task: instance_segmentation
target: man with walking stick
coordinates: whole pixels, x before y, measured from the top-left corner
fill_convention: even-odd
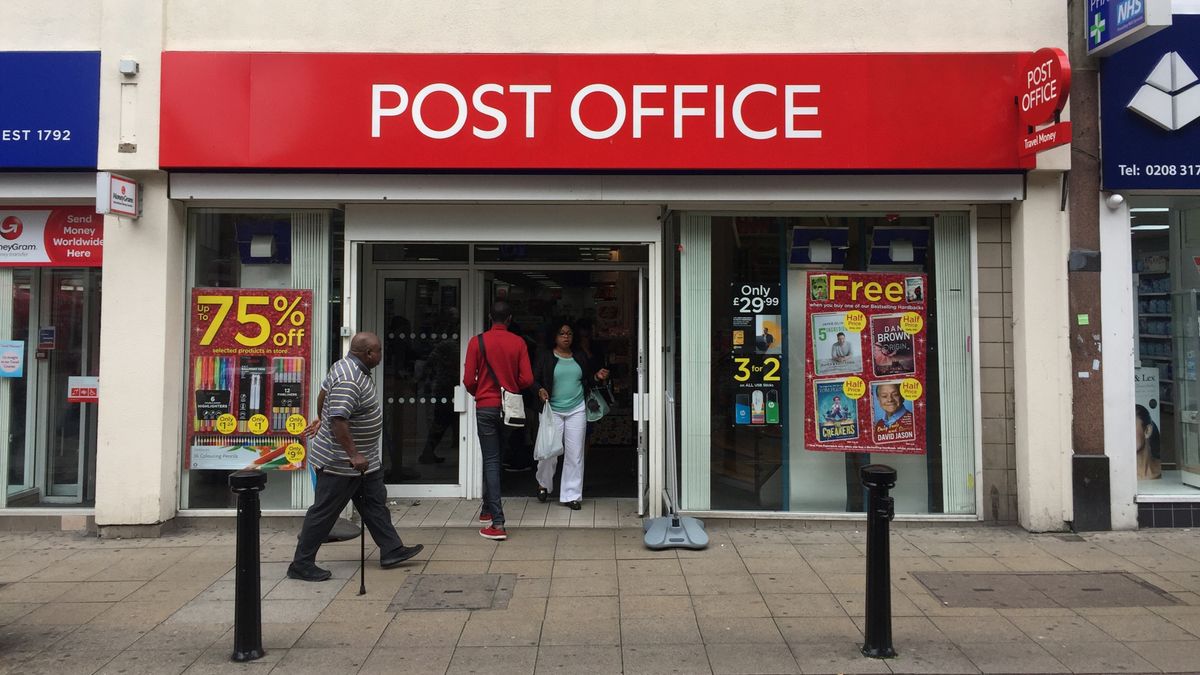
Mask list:
[[[319,414],[306,431],[306,436],[314,439],[310,445],[309,458],[315,468],[317,479],[314,503],[307,511],[293,559],[286,574],[289,578],[315,582],[329,579],[332,573],[316,565],[316,554],[348,501],[353,500],[363,523],[380,549],[380,566],[385,569],[397,566],[421,552],[423,545],[404,546],[392,523],[387,505],[381,460],[382,411],[370,372],[382,359],[380,338],[373,333],[361,332],[352,337],[348,356],[332,365],[322,384],[318,400]]]

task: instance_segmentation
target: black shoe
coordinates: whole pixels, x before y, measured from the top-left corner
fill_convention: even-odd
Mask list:
[[[575,511],[581,510],[581,503],[578,499],[573,501],[563,503],[572,510],[577,510]]]
[[[330,579],[332,575],[330,571],[319,567],[314,564],[306,567],[301,567],[292,562],[287,571],[287,578],[310,582],[321,582]]]
[[[419,554],[425,548],[420,544],[412,546],[403,546],[380,560],[380,568],[387,569],[397,566]]]
[[[446,458],[437,456],[432,454],[428,455],[421,454],[418,459],[418,462],[422,464],[439,464],[445,462]]]
[[[547,489],[540,487],[538,488],[537,497],[538,501],[544,503],[548,500],[549,492]]]

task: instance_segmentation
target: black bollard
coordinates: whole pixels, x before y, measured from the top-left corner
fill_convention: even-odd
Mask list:
[[[267,477],[265,473],[255,470],[240,470],[229,475],[229,487],[238,496],[237,519],[234,648],[231,659],[236,662],[250,661],[262,658],[265,654],[262,644],[261,610],[260,549],[259,535],[260,503],[259,493],[265,488]]]
[[[896,470],[885,465],[871,464],[861,468],[860,475],[863,484],[868,490],[868,515],[866,560],[865,641],[861,651],[866,656],[874,658],[888,658],[897,656],[892,644],[891,614],[889,523],[894,516],[894,501],[887,493],[896,483]]]

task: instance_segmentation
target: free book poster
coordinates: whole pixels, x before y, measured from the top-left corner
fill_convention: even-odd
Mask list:
[[[873,315],[870,320],[871,333],[872,369],[875,376],[880,377],[915,373],[914,343],[913,336],[901,329],[901,314]]]
[[[846,312],[813,313],[811,336],[815,369],[815,374],[820,376],[858,373],[862,371],[862,350],[860,333],[847,330],[845,326]]]
[[[916,440],[916,425],[912,402],[904,399],[901,394],[901,380],[893,381],[877,381],[871,385],[872,423],[872,433],[875,444],[880,445],[912,443]]]
[[[816,440],[822,443],[837,441],[856,440],[859,436],[858,413],[858,402],[845,395],[843,388],[844,379],[816,381],[814,385],[816,408],[815,420]]]

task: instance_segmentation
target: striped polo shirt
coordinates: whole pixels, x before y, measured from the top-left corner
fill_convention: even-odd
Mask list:
[[[349,354],[332,366],[321,385],[325,398],[321,414],[323,422],[310,448],[310,458],[314,466],[331,474],[357,476],[344,450],[332,436],[331,420],[336,417],[347,419],[356,449],[368,460],[368,473],[381,469],[381,451],[382,411],[375,386],[368,370],[357,357]]]

